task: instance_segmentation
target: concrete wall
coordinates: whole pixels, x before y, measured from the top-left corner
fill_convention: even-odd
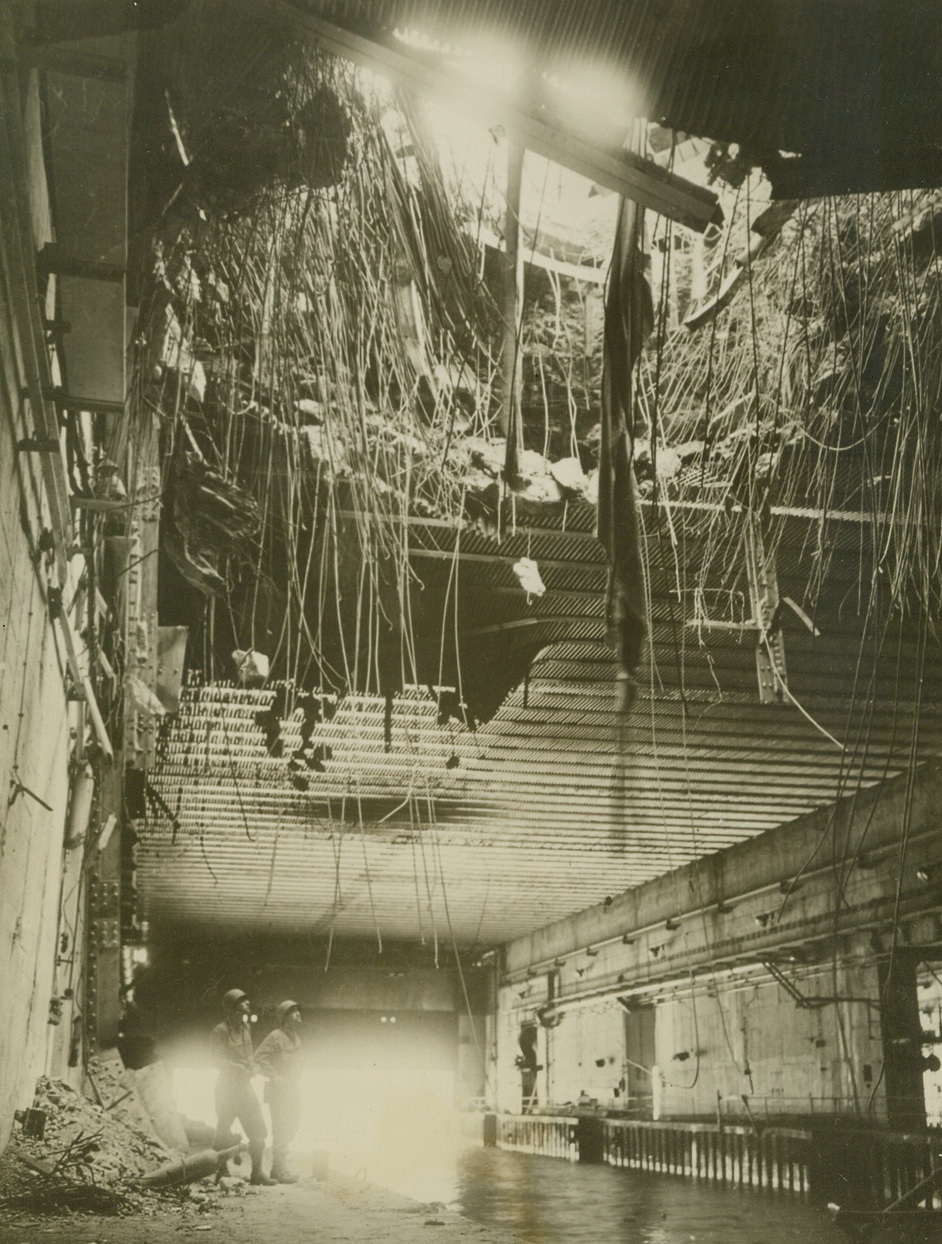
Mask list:
[[[67,815],[70,733],[64,655],[49,611],[47,592],[52,563],[38,547],[41,532],[49,525],[38,455],[18,451],[17,441],[34,433],[28,404],[21,397],[27,358],[27,325],[12,292],[26,262],[32,265],[32,249],[49,236],[38,144],[38,97],[34,81],[23,96],[25,115],[31,196],[25,212],[33,233],[24,240],[13,219],[10,185],[5,181],[0,234],[0,971],[4,1008],[0,1034],[0,1149],[10,1137],[14,1110],[30,1104],[36,1079],[48,1069],[59,1075],[67,1071],[66,1062],[51,1044],[50,999],[65,989],[65,966],[57,963],[64,829]],[[8,153],[9,126],[23,123],[6,109],[0,144]]]
[[[515,1063],[521,1026],[536,1024],[538,1057],[537,1104],[543,1110],[569,1109],[583,1105],[649,1118],[652,1105],[659,1118],[715,1118],[719,1109],[725,1117],[854,1114],[885,1121],[886,1102],[881,1075],[883,1048],[877,964],[854,955],[851,947],[847,964],[827,963],[786,969],[789,990],[760,966],[689,982],[673,982],[651,997],[621,994],[628,1007],[613,996],[558,1009],[553,1026],[544,1027],[538,1018],[549,997],[545,977],[533,977],[525,987],[507,985],[499,991],[497,1091],[499,1109],[514,1112],[521,1110],[521,1079]],[[646,1076],[641,1066],[650,1066],[654,1076]]]
[[[577,1103],[587,1098],[609,1106],[623,1106],[621,1083],[624,1077],[625,1037],[625,1012],[619,1004],[602,1003],[565,1017],[557,1026],[546,1030],[546,1092],[549,1101]]]
[[[747,1114],[747,1108],[764,1115],[856,1114],[903,1129],[922,1125],[924,1103],[915,972],[920,963],[938,963],[942,949],[942,841],[938,831],[938,809],[942,800],[942,766],[933,761],[910,778],[903,775],[651,882],[505,946],[499,994],[497,1081],[502,1109],[519,1109],[520,1077],[514,1066],[521,1023],[559,1020],[539,1034],[543,1071],[537,1084],[541,1107],[594,1099],[600,1108],[635,1111],[650,1086],[662,1117],[715,1117],[716,1112]],[[649,1018],[620,1032],[626,1010]],[[630,1060],[660,1069],[652,1084]],[[892,948],[894,995],[883,988]],[[637,1052],[643,1029],[645,1054]]]
[[[517,992],[504,987],[498,994],[498,1010],[495,1018],[496,1058],[493,1070],[493,1086],[496,1110],[509,1113],[519,1113],[523,1109],[520,1074],[514,1064],[519,1053],[518,1037],[522,1023],[535,1023],[534,1007],[522,1008],[515,1004]],[[545,1076],[541,1075],[538,1080],[538,1101],[541,1107],[548,1101]],[[545,1031],[538,1031],[538,1062],[545,1064]]]
[[[494,1078],[497,1110],[518,1114],[523,1107],[521,1073],[515,1062],[521,1053],[519,1038],[522,1027],[535,1027],[537,1064],[535,1109],[542,1111],[566,1110],[592,1102],[603,1108],[620,1108],[624,1105],[622,1081],[624,1076],[626,1049],[624,1008],[613,997],[564,1013],[552,1027],[541,1025],[537,1014],[546,1000],[545,980],[534,980],[523,998],[517,987],[499,990],[496,1023],[498,1053]]]
[[[812,1005],[801,1006],[777,983],[767,978],[741,985],[720,985],[716,990],[700,986],[656,1007],[656,1062],[661,1074],[661,1118],[714,1115],[719,1107],[724,1116],[799,1114],[867,1114],[868,1099],[876,1084],[882,1061],[882,1036],[877,1007],[878,992],[875,967],[840,968],[835,975],[827,967],[792,978]],[[847,998],[871,997],[874,1003],[844,1002],[815,1006],[813,999],[836,995]],[[872,1117],[880,1118],[886,1104],[879,1088],[874,1095]]]

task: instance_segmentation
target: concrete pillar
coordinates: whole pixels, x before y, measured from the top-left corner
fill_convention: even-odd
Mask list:
[[[914,953],[898,950],[891,959],[882,964],[879,973],[884,1052],[884,1075],[886,1090],[887,1115],[890,1126],[902,1131],[920,1130],[926,1126],[926,1119],[921,1054],[921,1023],[918,1009],[916,975],[917,960]]]
[[[116,1047],[121,1016],[121,834],[115,831],[97,858],[88,878],[87,901],[87,941],[86,950],[87,978],[85,996],[85,1039],[91,1053]],[[121,790],[120,775],[114,766],[103,767],[101,773],[100,820],[113,812],[121,813]]]
[[[576,1135],[579,1158],[580,1162],[597,1164],[604,1162],[604,1133],[603,1120],[596,1116],[582,1116],[577,1119]]]

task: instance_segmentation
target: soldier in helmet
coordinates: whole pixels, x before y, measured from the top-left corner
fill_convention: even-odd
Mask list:
[[[238,1119],[247,1137],[251,1166],[250,1183],[271,1186],[276,1182],[264,1173],[262,1162],[267,1132],[261,1107],[251,1081],[258,1071],[249,1024],[251,1009],[247,995],[241,989],[231,989],[224,996],[227,1017],[212,1032],[213,1051],[219,1070],[215,1092],[217,1123],[213,1144],[214,1149],[221,1150],[231,1144],[230,1131],[233,1121]]]
[[[265,1090],[271,1116],[273,1157],[270,1176],[278,1183],[295,1183],[297,1179],[288,1166],[288,1151],[297,1131],[300,1112],[299,1092],[302,1069],[301,1013],[298,1004],[292,1000],[284,1000],[276,1009],[277,1026],[264,1040],[259,1047],[257,1057],[264,1073],[269,1079]]]

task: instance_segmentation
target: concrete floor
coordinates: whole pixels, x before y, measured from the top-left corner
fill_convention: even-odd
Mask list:
[[[280,1244],[306,1244],[310,1239],[322,1244],[371,1240],[377,1244],[415,1244],[416,1239],[461,1244],[510,1244],[517,1236],[481,1225],[437,1205],[422,1204],[360,1182],[332,1175],[328,1181],[304,1180],[295,1185],[246,1190],[242,1195],[229,1197],[207,1215],[194,1206],[169,1202],[155,1213],[121,1218],[88,1215],[38,1216],[0,1210],[0,1244],[34,1244],[37,1239],[62,1244],[174,1244],[190,1238],[212,1244],[248,1244],[276,1237]]]

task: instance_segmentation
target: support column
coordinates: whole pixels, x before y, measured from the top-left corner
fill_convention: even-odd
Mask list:
[[[508,441],[504,476],[511,481],[516,474],[518,453],[522,448],[522,362],[523,252],[520,220],[522,181],[525,153],[523,146],[511,137],[508,141],[505,228],[505,269],[503,279],[502,313],[504,325],[501,359],[501,388],[500,429]]]
[[[121,1012],[120,988],[121,984],[121,833],[113,832],[99,854],[88,880],[87,907],[87,982],[84,1008],[86,1049],[89,1054],[114,1047],[117,1043]],[[116,765],[102,765],[100,783],[99,818],[103,823],[110,814],[121,814],[120,773]]]
[[[604,1144],[604,1131],[603,1120],[596,1116],[580,1116],[577,1121],[576,1133],[579,1161],[583,1163],[601,1163],[605,1161]]]
[[[922,1130],[926,1124],[926,1118],[921,1056],[921,1026],[917,1000],[916,957],[910,952],[898,951],[880,967],[880,989],[884,1060],[884,1075],[888,1121],[891,1127],[901,1131]]]

